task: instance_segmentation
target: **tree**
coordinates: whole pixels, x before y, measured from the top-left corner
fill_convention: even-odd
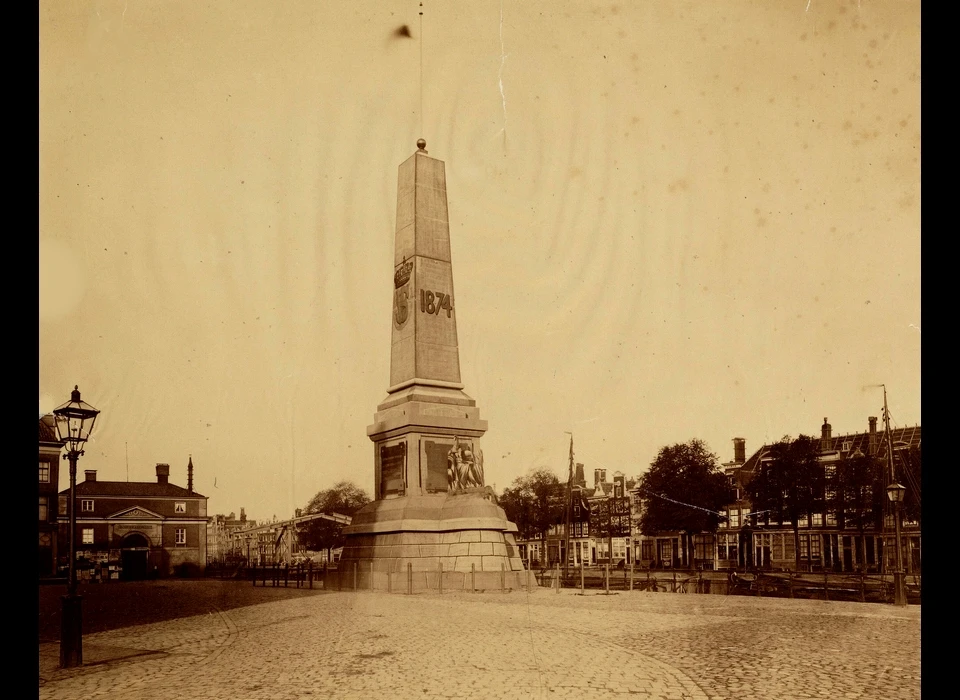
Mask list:
[[[522,539],[532,539],[538,536],[542,541],[545,552],[546,534],[550,527],[562,521],[564,516],[565,485],[561,484],[557,476],[548,470],[541,468],[516,478],[510,487],[506,488],[498,500],[509,520],[517,525],[519,534]]]
[[[787,435],[769,448],[770,461],[761,461],[753,478],[746,486],[755,512],[769,512],[770,517],[778,521],[792,523],[794,534],[795,560],[796,569],[800,569],[801,556],[799,530],[799,519],[824,510],[825,483],[823,466],[819,462],[819,439],[801,435],[794,441]]]
[[[351,516],[371,500],[367,493],[352,482],[340,481],[331,488],[318,492],[307,505],[304,514],[322,513],[347,515]],[[329,560],[332,549],[342,546],[344,541],[341,524],[320,518],[298,525],[298,536],[307,549],[316,551],[327,550]]]
[[[866,543],[865,532],[868,525],[881,527],[884,493],[883,468],[875,457],[859,453],[825,467],[826,508],[836,513],[838,527],[844,528],[852,524],[857,528],[860,536],[860,561],[866,563]]]
[[[689,537],[696,533],[716,531],[719,520],[719,510],[731,501],[731,493],[725,476],[720,469],[717,458],[701,440],[693,439],[687,442],[662,447],[648,469],[639,479],[642,504],[640,527],[642,535],[655,535],[661,532],[679,531]]]
[[[896,478],[906,489],[902,510],[902,515],[905,520],[921,523],[921,490],[922,484],[921,461],[921,449],[919,444],[906,449],[899,450],[895,449],[894,465]]]

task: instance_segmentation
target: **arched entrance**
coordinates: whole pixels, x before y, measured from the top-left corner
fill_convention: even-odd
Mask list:
[[[126,580],[139,580],[147,577],[148,567],[149,542],[145,536],[139,533],[130,533],[121,541],[121,579]]]

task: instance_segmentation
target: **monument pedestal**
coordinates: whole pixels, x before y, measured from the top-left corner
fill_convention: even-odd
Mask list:
[[[515,538],[516,526],[508,521],[503,510],[492,499],[492,491],[482,488],[453,494],[449,493],[402,497],[372,502],[355,514],[351,525],[344,529],[347,536],[339,566],[348,577],[356,566],[358,588],[405,591],[408,585],[407,575],[413,574],[413,590],[434,590],[440,587],[439,573],[443,572],[442,589],[447,590],[515,590],[537,585],[532,573],[525,570],[517,549]]]

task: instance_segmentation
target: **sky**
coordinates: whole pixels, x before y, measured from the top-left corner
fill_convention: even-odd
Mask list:
[[[722,462],[733,458],[732,437],[744,437],[748,454],[785,435],[818,434],[825,416],[836,434],[866,431],[868,416],[882,416],[884,383],[894,426],[920,424],[920,3],[907,0],[650,2],[424,2],[421,34],[418,2],[98,1],[39,5],[39,413],[66,402],[74,386],[101,412],[79,469],[96,469],[100,480],[155,481],[155,464],[170,463],[172,482],[185,486],[188,458],[210,513],[246,512],[252,519],[287,518],[318,491],[346,478],[372,492],[374,451],[365,431],[388,388],[397,169],[424,137],[430,156],[445,161],[462,381],[490,426],[482,441],[487,482],[499,491],[535,467],[566,475],[570,434],[577,462],[637,477],[665,445],[701,438]]]

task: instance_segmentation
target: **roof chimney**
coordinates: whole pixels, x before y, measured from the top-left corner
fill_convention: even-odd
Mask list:
[[[868,446],[869,456],[875,456],[877,452],[877,417],[873,416],[868,418],[869,426]]]
[[[96,478],[97,470],[85,470],[85,481],[91,482],[95,482]]]
[[[246,518],[245,509],[241,506],[240,513],[240,520],[241,524],[246,522]]]
[[[170,468],[168,464],[158,463],[156,465],[157,483],[162,484],[166,484],[168,483]]]
[[[584,473],[584,465],[581,463],[576,463],[575,478],[575,482],[578,486],[585,487],[586,485]]]
[[[733,438],[734,448],[734,462],[741,464],[745,463],[745,439],[741,438]]]
[[[187,469],[188,475],[187,488],[188,492],[193,493],[193,473],[192,454],[189,458]]]
[[[821,431],[821,450],[830,450],[832,441],[831,437],[832,433],[832,427],[828,422],[827,416],[824,420]]]

